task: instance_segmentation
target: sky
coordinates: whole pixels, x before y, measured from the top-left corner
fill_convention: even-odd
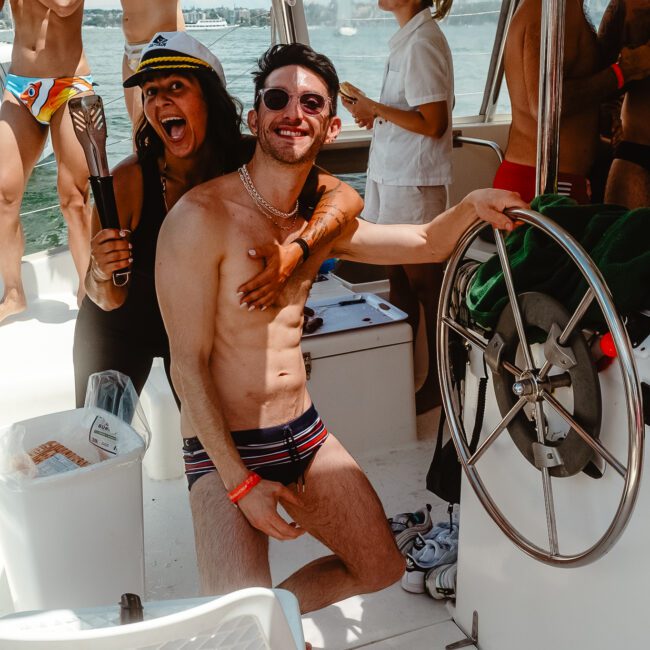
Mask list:
[[[253,8],[266,8],[270,6],[270,0],[234,0],[204,0],[182,0],[181,5],[183,9],[195,7],[204,8],[215,8],[221,6],[233,6]],[[89,9],[121,9],[120,0],[85,0],[85,7]]]

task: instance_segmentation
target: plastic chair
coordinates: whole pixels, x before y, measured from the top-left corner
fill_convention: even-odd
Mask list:
[[[45,610],[13,614],[0,620],[0,649],[5,650],[133,650],[137,649],[158,650],[304,650],[305,646],[298,603],[294,595],[287,591],[258,588],[248,588],[220,597],[143,603],[145,621],[119,626],[119,607],[90,608],[74,610]]]

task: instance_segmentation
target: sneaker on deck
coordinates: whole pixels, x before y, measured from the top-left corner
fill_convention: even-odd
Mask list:
[[[401,513],[388,519],[389,524],[394,535],[399,550],[404,556],[410,550],[414,540],[420,534],[424,534],[431,530],[433,524],[430,515],[431,505],[426,504],[426,506],[414,512],[406,513]]]
[[[456,592],[457,562],[450,564],[446,564],[440,565],[429,570],[425,577],[425,589],[427,593],[435,599],[455,598]]]
[[[401,585],[405,590],[414,593],[425,593],[425,577],[430,570],[444,564],[454,564],[457,560],[458,538],[440,533],[435,540],[419,537],[410,553],[406,557],[406,570],[402,578]]]

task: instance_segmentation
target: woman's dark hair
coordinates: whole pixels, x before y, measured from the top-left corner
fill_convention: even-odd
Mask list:
[[[245,147],[242,142],[241,123],[242,106],[240,102],[229,94],[215,73],[205,71],[174,71],[169,74],[181,74],[185,76],[194,76],[199,82],[208,110],[206,141],[215,159],[215,168],[220,175],[236,170],[246,159]],[[136,127],[134,138],[135,146],[139,161],[152,157],[161,157],[165,151],[163,143],[143,113]]]
[[[299,65],[311,70],[321,77],[326,84],[331,102],[331,115],[335,115],[337,108],[337,99],[339,88],[339,79],[332,61],[324,55],[316,52],[310,47],[301,43],[294,43],[290,44],[278,44],[268,49],[258,61],[258,70],[253,73],[255,88],[255,98],[254,105],[257,110],[259,103],[259,91],[263,88],[267,78],[274,70],[291,65]]]
[[[436,20],[441,20],[446,17],[451,9],[454,0],[421,0],[421,5],[423,9],[426,7],[435,7],[435,10],[432,17]]]

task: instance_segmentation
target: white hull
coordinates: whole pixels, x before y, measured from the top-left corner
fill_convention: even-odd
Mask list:
[[[185,29],[188,31],[211,31],[227,29],[232,26],[223,21],[205,21],[207,22],[190,23],[185,25]]]
[[[338,28],[338,34],[341,36],[349,37],[353,36],[357,34],[357,28],[352,26],[342,26]]]

